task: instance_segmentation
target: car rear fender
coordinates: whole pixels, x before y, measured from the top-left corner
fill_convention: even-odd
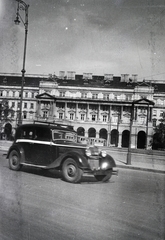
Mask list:
[[[19,153],[20,157],[20,161],[21,163],[25,162],[25,156],[24,151],[20,144],[14,144],[9,148],[6,158],[8,159],[10,154],[12,150],[15,150]]]

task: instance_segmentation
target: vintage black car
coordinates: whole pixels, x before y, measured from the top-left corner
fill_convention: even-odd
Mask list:
[[[9,168],[16,171],[19,170],[23,166],[29,166],[36,167],[49,170],[50,169],[57,169],[62,171],[62,175],[65,180],[72,183],[76,183],[80,182],[83,174],[93,174],[98,181],[108,181],[113,175],[118,173],[112,169],[116,166],[114,159],[104,151],[101,151],[98,147],[85,145],[77,142],[77,133],[73,129],[73,127],[66,125],[51,123],[41,123],[37,122],[33,124],[25,124],[18,127],[16,131],[14,141],[7,154],[7,157],[9,161]]]

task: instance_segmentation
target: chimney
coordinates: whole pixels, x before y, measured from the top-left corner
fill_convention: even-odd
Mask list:
[[[121,82],[128,82],[129,80],[129,74],[121,74]]]
[[[83,73],[83,78],[86,79],[92,79],[92,73]]]
[[[75,74],[77,74],[73,71],[67,71],[67,79],[74,80],[75,80]]]
[[[133,82],[137,82],[138,75],[136,74],[132,74],[132,80]]]
[[[64,79],[65,75],[65,71],[60,71],[59,73],[59,77],[60,79]]]
[[[107,81],[113,81],[113,74],[104,74],[104,80]]]

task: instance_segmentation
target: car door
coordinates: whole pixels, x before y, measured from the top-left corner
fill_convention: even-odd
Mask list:
[[[32,149],[33,155],[33,164],[44,166],[45,166],[49,165],[52,161],[51,146],[51,136],[50,129],[46,127],[35,126],[35,134],[34,136]]]
[[[21,146],[24,153],[25,158],[25,162],[27,163],[31,163],[33,160],[33,156],[32,152],[33,150],[33,142],[34,130],[33,126],[23,126],[20,130],[20,136],[18,140],[17,138],[17,140]]]

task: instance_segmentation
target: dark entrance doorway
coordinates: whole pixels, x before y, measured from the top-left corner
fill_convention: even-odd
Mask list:
[[[130,132],[128,130],[124,130],[122,134],[122,147],[124,147],[128,148],[129,146],[129,136]]]
[[[77,135],[81,136],[85,136],[85,132],[84,128],[80,127],[77,129]]]
[[[139,131],[138,134],[137,144],[137,148],[142,149],[146,148],[145,147],[146,139],[146,133],[143,131]]]
[[[115,145],[117,148],[118,144],[119,134],[118,130],[114,129],[111,131],[111,139],[110,143]]]
[[[103,129],[100,130],[99,134],[99,138],[102,138],[107,140],[107,130],[103,128]]]
[[[96,130],[94,128],[90,128],[88,131],[88,137],[94,137],[95,139],[96,135]]]

